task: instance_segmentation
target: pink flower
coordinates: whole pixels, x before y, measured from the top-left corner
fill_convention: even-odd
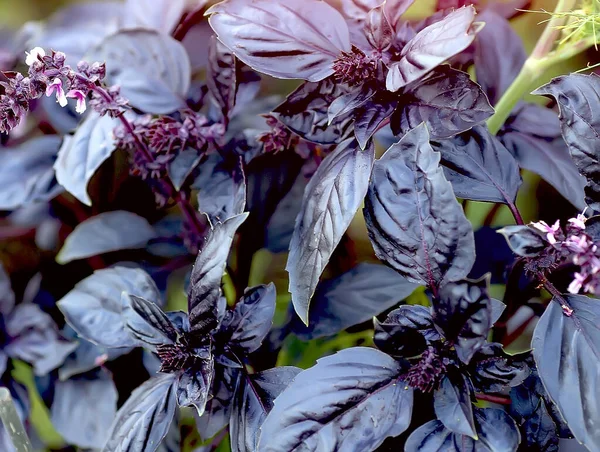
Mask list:
[[[67,93],[66,97],[69,98],[73,98],[77,99],[76,110],[77,113],[81,114],[85,112],[86,108],[86,96],[84,92],[80,90],[71,90]]]
[[[66,97],[62,86],[62,82],[59,78],[55,78],[52,83],[47,86],[46,91],[46,96],[51,97],[55,92],[57,101],[61,107],[65,107],[68,102]]]
[[[581,230],[584,230],[586,226],[585,227],[586,217],[582,214],[578,214],[576,218],[572,218],[567,221],[574,227]]]
[[[556,244],[557,242],[555,235],[560,229],[560,222],[558,219],[551,227],[546,222],[542,221],[532,223],[533,227],[546,234],[547,239],[550,244]]]
[[[26,53],[26,57],[25,61],[28,66],[30,66],[36,62],[37,60],[38,62],[39,57],[44,57],[45,55],[45,51],[40,47],[35,47],[29,52],[24,52]]]
[[[585,281],[586,277],[583,275],[579,273],[575,273],[574,276],[574,280],[569,284],[568,289],[569,292],[575,294],[579,293]]]
[[[569,250],[574,253],[585,253],[589,249],[592,244],[586,235],[579,236],[571,235],[565,242],[565,244]]]

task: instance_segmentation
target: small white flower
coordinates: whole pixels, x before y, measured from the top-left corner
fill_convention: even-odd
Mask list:
[[[86,109],[86,95],[80,90],[71,90],[66,94],[67,98],[75,98],[77,101],[76,108],[76,112],[80,114],[84,113]]]
[[[45,95],[49,97],[55,93],[56,95],[57,101],[61,107],[65,107],[68,103],[67,99],[62,86],[62,82],[59,78],[55,78],[52,83],[47,86]]]
[[[35,47],[29,52],[24,52],[26,53],[26,57],[25,61],[28,66],[30,66],[36,61],[38,61],[38,57],[43,57],[46,55],[44,49],[40,47]]]

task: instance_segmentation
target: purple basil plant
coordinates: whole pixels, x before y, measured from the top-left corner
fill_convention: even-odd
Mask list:
[[[600,77],[573,72],[543,83],[546,70],[596,46],[597,1],[560,0],[530,54],[509,21],[529,7],[529,1],[438,0],[426,14],[406,14],[420,3],[413,0],[119,0],[68,5],[46,21],[0,35],[0,240],[0,349],[0,386],[6,387],[32,442],[43,449],[149,452],[230,450],[235,452],[348,451],[556,451],[569,444],[600,451],[600,201]],[[19,452],[6,419],[2,419],[0,449]],[[51,427],[60,439],[49,444],[42,431]],[[537,198],[539,215],[522,206]],[[46,417],[31,416],[33,400]],[[482,225],[475,213],[486,211]],[[533,179],[542,187],[532,194]]]

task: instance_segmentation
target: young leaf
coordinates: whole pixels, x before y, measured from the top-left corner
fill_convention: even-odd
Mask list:
[[[436,290],[440,285],[463,278],[469,273],[475,259],[472,227],[455,198],[450,184],[446,179],[439,164],[440,154],[432,150],[426,127],[422,125],[407,133],[399,142],[391,146],[382,157],[375,163],[364,210],[370,239],[378,258],[383,260],[412,282],[428,285]]]
[[[60,137],[47,135],[30,140],[16,148],[0,148],[0,210],[13,210],[37,202],[45,202],[55,197],[63,191],[62,187],[57,184],[53,167],[60,144]]]
[[[413,390],[400,380],[400,366],[395,360],[378,350],[360,347],[353,347],[318,360],[315,366],[299,374],[275,401],[274,406],[262,425],[258,447],[258,452],[302,450],[337,451],[374,451],[388,436],[397,436],[407,429],[410,423],[413,400]]]
[[[56,304],[65,316],[68,323],[80,336],[92,342],[109,348],[116,347],[133,347],[137,345],[126,329],[121,318],[121,297],[123,292],[138,296],[150,301],[161,304],[161,295],[152,278],[144,271],[137,268],[116,267],[98,270],[79,283]]]
[[[227,121],[235,105],[236,95],[238,86],[237,75],[237,68],[235,56],[229,50],[226,46],[213,35],[210,40],[209,45],[209,63],[207,69],[207,85],[210,92],[220,108],[223,118]]]
[[[108,442],[103,446],[102,452],[116,452],[120,451],[141,452],[155,452],[159,447],[161,442],[167,433],[175,415],[177,405],[175,397],[176,380],[174,374],[163,374],[152,378],[133,391],[126,403],[120,408],[112,424]]]
[[[473,21],[475,16],[475,10],[471,5],[452,12],[438,22],[432,24],[420,31],[401,51],[400,60],[391,65],[386,80],[386,86],[389,91],[395,92],[426,74],[439,65],[453,56],[461,52],[469,46],[475,37],[475,32],[472,28]]]
[[[129,333],[142,344],[153,350],[155,346],[165,344],[173,344],[177,339],[180,332],[163,311],[154,303],[133,295],[124,292],[121,297],[122,307],[122,321]]]
[[[343,13],[347,18],[362,22],[368,19],[369,12],[383,4],[385,13],[390,21],[392,27],[396,27],[399,20],[402,15],[410,7],[414,0],[388,0],[384,1],[380,0],[340,0],[342,14]]]
[[[191,68],[188,56],[182,44],[169,36],[155,31],[143,29],[121,31],[108,37],[90,52],[89,59],[93,61],[105,61],[109,84],[116,84],[120,86],[122,95],[135,107],[147,113],[160,114],[170,113],[186,106],[184,99],[190,87]]]
[[[391,45],[395,37],[393,25],[388,18],[385,9],[387,3],[385,0],[382,4],[374,8],[368,13],[365,28],[365,33],[367,40],[375,50],[382,52],[388,49]]]
[[[600,399],[596,396],[600,383],[600,306],[595,299],[577,295],[562,295],[571,310],[568,315],[563,308],[564,302],[555,296],[537,324],[532,340],[533,353],[540,377],[548,394],[557,407],[577,440],[591,450],[600,449],[600,431],[597,427],[596,421],[600,412]]]
[[[326,2],[317,0],[288,0],[284,2],[273,2],[266,0],[255,0],[251,2],[244,0],[228,0],[212,6],[205,14],[210,15],[209,22],[221,42],[235,53],[239,59],[257,71],[279,78],[300,79],[315,81],[322,80],[333,73],[332,64],[342,51],[350,51],[350,41],[348,28],[341,14]]]
[[[463,363],[468,364],[474,354],[485,342],[491,326],[491,310],[488,292],[489,276],[485,276],[477,281],[465,280],[453,283],[449,283],[441,287],[438,298],[433,301],[433,318],[435,323],[444,333],[446,340],[454,344],[457,355]]]
[[[296,225],[290,244],[290,252],[286,268],[290,275],[289,289],[292,295],[292,300],[295,310],[304,323],[308,323],[309,304],[321,275],[327,264],[332,253],[350,224],[362,202],[367,190],[374,159],[374,149],[373,144],[364,151],[360,149],[356,140],[350,139],[340,145],[324,159],[307,186],[303,198],[301,210],[296,220]]]
[[[105,212],[90,218],[79,224],[67,238],[56,259],[58,263],[65,264],[72,261],[110,252],[126,249],[144,248],[149,241],[156,236],[156,232],[146,219],[131,212],[119,210],[117,211]]]
[[[297,375],[302,371],[298,368],[287,366],[270,369],[256,374],[246,374],[240,378],[233,404],[230,426],[230,435],[232,452],[252,452],[257,450],[260,427],[273,406],[273,402]]]
[[[516,225],[512,226],[507,226],[498,230],[497,232],[503,235],[506,239],[512,251],[516,254],[523,257],[534,257],[544,250],[548,244],[543,236],[536,230],[530,226],[522,225]]]
[[[210,392],[214,378],[214,361],[211,356],[206,359],[203,358],[197,359],[193,367],[185,369],[178,374],[177,383],[176,396],[178,405],[183,407],[192,406],[196,408],[196,412],[198,416],[202,416],[205,410],[207,402],[210,396]],[[210,349],[205,351],[210,354]]]
[[[354,117],[355,118],[354,127],[355,136],[359,143],[362,149],[366,149],[367,144],[383,122],[395,111],[399,100],[376,95],[373,99],[368,101],[359,109],[355,112]]]
[[[596,75],[589,75],[573,74],[568,76],[557,77],[547,84],[536,90],[533,94],[550,96],[555,98],[559,106],[559,113],[563,137],[568,146],[572,157],[581,174],[588,180],[585,188],[586,202],[594,211],[600,211],[600,114],[593,106],[594,102],[600,99],[600,78]]]
[[[333,335],[351,326],[365,322],[395,305],[412,293],[418,286],[408,281],[387,266],[363,262],[347,272],[332,280],[324,281],[319,285],[311,302],[308,327],[294,317],[289,326],[295,335],[301,339],[308,340]]]
[[[474,386],[480,391],[484,393],[500,393],[508,387],[514,387],[520,385],[530,375],[530,370],[522,355],[509,355],[505,353],[501,344],[495,343],[486,343],[474,355],[470,363],[471,370],[469,372]]]
[[[239,369],[221,366],[216,364],[214,370],[213,386],[211,390],[212,397],[206,404],[205,411],[202,416],[195,415],[197,429],[202,439],[207,439],[211,438],[229,424],[232,408],[232,401],[234,397],[235,390],[238,385]]]
[[[101,117],[96,113],[92,111],[77,129],[73,136],[66,135],[60,148],[57,159],[54,165],[58,182],[70,193],[84,204],[89,206],[93,203],[87,192],[87,187],[89,182],[102,163],[110,157],[115,150],[115,141],[113,130],[117,124],[116,120],[107,116]]]
[[[173,184],[176,189],[180,190],[186,182],[188,178],[195,170],[202,159],[202,154],[197,150],[193,148],[186,148],[188,149],[181,150],[167,166],[167,173]]]
[[[475,426],[473,414],[473,406],[471,402],[471,386],[467,378],[459,373],[450,373],[443,378],[438,389],[434,392],[434,408],[436,416],[444,425],[448,429],[455,433],[468,436],[476,440],[478,439],[475,430]]]
[[[226,265],[234,235],[239,226],[244,222],[248,214],[244,213],[234,216],[223,223],[219,223],[214,226],[199,253],[191,273],[188,297],[188,308],[191,330],[201,335],[214,330],[219,324],[218,302],[221,296],[221,281]]]
[[[493,114],[494,110],[479,85],[470,80],[469,75],[461,71],[453,69],[448,66],[443,66],[435,71],[426,79],[408,87],[402,97],[402,101],[392,116],[390,124],[395,135],[401,135],[423,122],[426,124],[432,138],[447,138],[466,131],[472,127],[483,122]]]
[[[335,100],[348,93],[345,89],[330,78],[317,83],[308,82],[301,85],[287,97],[285,101],[274,109],[272,115],[293,132],[306,140],[322,144],[333,144],[341,142],[346,136],[352,122],[350,114],[338,115],[330,124],[328,113],[330,106]]]

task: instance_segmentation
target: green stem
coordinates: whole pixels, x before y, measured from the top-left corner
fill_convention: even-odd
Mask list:
[[[0,418],[17,452],[33,452],[33,448],[26,433],[15,407],[11,395],[7,388],[0,388]]]
[[[517,103],[529,92],[541,74],[550,66],[558,61],[558,54],[553,58],[548,58],[549,54],[553,48],[560,31],[558,28],[565,19],[557,14],[570,10],[574,7],[576,0],[559,0],[555,9],[555,13],[548,22],[532,53],[525,62],[520,72],[511,85],[503,95],[495,106],[496,113],[489,118],[487,123],[489,129],[492,134],[496,134],[500,129],[507,119]],[[564,59],[561,53],[560,60]]]

